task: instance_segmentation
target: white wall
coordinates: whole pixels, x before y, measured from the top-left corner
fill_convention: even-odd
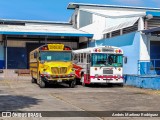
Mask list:
[[[149,42],[150,44],[149,40],[150,41],[147,35],[143,34],[140,34],[140,40],[139,38],[140,44],[140,60],[150,60],[150,45]]]
[[[93,39],[97,40],[98,39],[102,39],[103,35],[102,33],[105,28],[105,18],[97,15],[93,15],[93,23],[79,29],[81,30],[89,33],[94,34]]]
[[[126,74],[137,74],[138,72],[138,61],[140,58],[140,54],[139,56],[140,50],[140,42],[139,40],[140,36],[140,32],[136,32],[135,36],[134,37],[133,44],[129,46],[122,46],[121,48],[123,49],[124,55],[125,56],[127,56],[127,64],[124,64],[123,66],[124,68],[123,71],[124,69],[123,73]]]

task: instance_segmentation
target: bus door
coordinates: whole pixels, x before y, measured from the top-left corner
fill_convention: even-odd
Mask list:
[[[90,83],[90,72],[91,62],[90,57],[91,59],[90,55],[91,56],[90,54],[86,54],[87,61],[86,62],[86,70],[85,83],[91,84]]]

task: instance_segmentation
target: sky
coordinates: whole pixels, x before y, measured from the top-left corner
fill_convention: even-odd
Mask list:
[[[31,20],[50,21],[61,21],[68,22],[74,10],[71,10],[67,9],[68,4],[72,2],[77,3],[82,3],[99,4],[114,5],[133,6],[143,7],[160,8],[160,0],[0,0],[0,19],[10,19],[27,20]]]

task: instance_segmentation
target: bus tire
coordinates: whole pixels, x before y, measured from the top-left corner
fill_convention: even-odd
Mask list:
[[[119,86],[122,87],[125,85],[122,83],[120,83]]]
[[[37,80],[32,77],[31,83],[32,82],[33,83],[37,83]]]
[[[111,83],[106,84],[109,86],[107,87],[113,87],[113,84]]]
[[[41,88],[45,88],[46,84],[45,83],[42,79],[42,77],[40,77],[39,80],[39,87]]]
[[[74,88],[76,85],[76,79],[75,79],[69,83],[69,87],[72,88]]]

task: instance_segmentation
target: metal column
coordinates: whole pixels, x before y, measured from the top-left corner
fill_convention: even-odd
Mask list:
[[[8,65],[7,60],[8,62],[7,53],[7,36],[5,36],[5,40],[4,44],[5,48],[5,69],[7,69],[8,68],[7,63]]]

